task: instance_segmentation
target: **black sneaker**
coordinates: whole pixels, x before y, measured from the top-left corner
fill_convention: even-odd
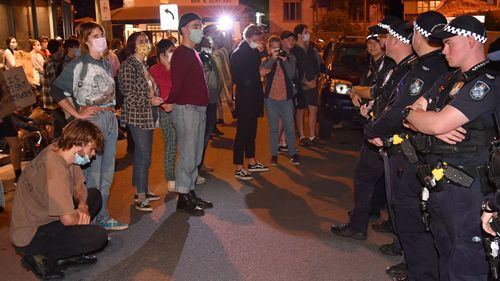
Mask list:
[[[398,256],[402,255],[402,251],[400,249],[396,249],[395,244],[394,242],[389,244],[384,244],[379,247],[379,249],[383,254],[391,256]]]
[[[292,165],[300,165],[299,159],[297,155],[292,155],[290,159]]]
[[[80,255],[82,256],[77,256],[59,260],[57,261],[57,265],[61,267],[62,269],[66,269],[69,267],[73,266],[86,265],[94,264],[97,262],[97,258],[98,257],[94,256]]]
[[[399,263],[386,268],[386,273],[392,277],[398,278],[399,277],[406,275],[407,271],[407,267],[406,263],[401,262]]]
[[[160,200],[160,196],[157,195],[151,192],[147,192],[146,195],[146,200],[147,198],[150,202]],[[138,196],[136,193],[134,197],[134,202],[138,203],[136,202],[140,201],[138,200]]]
[[[213,203],[210,202],[202,199],[197,196],[194,190],[191,190],[189,193],[191,197],[196,204],[198,206],[203,209],[206,209],[213,208]]]
[[[239,170],[238,169],[235,173],[235,177],[242,180],[252,180],[253,178],[251,174],[247,170],[243,169]]]
[[[278,159],[277,155],[273,155],[271,158],[270,163],[271,161],[271,166],[278,166]]]
[[[270,169],[262,164],[258,162],[257,162],[253,165],[248,164],[248,171],[253,172],[262,172],[269,171]]]
[[[300,147],[301,146],[306,147],[310,145],[311,144],[309,139],[306,137],[301,137],[299,140]]]
[[[153,209],[150,204],[150,201],[147,199],[146,199],[142,201],[135,202],[135,208],[140,211],[151,212]]]
[[[318,138],[319,137],[314,137],[311,139],[309,139],[310,144],[313,146],[318,146],[320,147],[325,145],[326,143]]]
[[[204,210],[196,204],[195,199],[188,193],[179,193],[178,197],[177,202],[176,210],[182,212],[188,213],[189,215],[196,216],[203,216],[204,214]]]
[[[62,269],[55,261],[50,260],[46,257],[41,255],[25,255],[21,260],[21,264],[25,269],[33,272],[38,278],[43,280],[50,279],[55,279],[60,278],[64,276]]]
[[[392,223],[390,220],[387,220],[376,224],[372,224],[372,226],[373,230],[374,230],[381,233],[391,233],[393,232]]]
[[[289,145],[279,145],[278,150],[278,152],[283,153],[285,153],[289,151],[288,146]]]
[[[349,224],[340,224],[336,225],[332,225],[331,230],[333,234],[338,236],[352,238],[358,240],[365,240],[367,239],[367,235],[360,232],[357,232],[351,228]]]

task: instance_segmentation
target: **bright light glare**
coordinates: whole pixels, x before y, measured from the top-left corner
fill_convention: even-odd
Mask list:
[[[218,24],[218,28],[221,30],[231,30],[233,26],[233,19],[229,16],[226,15],[219,18]]]

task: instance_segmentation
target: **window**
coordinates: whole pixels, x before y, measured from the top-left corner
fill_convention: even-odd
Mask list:
[[[302,20],[301,5],[301,0],[284,0],[284,4],[283,5],[284,11],[283,13],[284,17],[284,21],[300,21]]]
[[[438,5],[439,5],[441,1],[417,1],[417,12],[418,14],[431,10],[435,10]]]

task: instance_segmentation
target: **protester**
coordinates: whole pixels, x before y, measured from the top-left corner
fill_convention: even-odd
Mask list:
[[[72,38],[68,38],[70,39],[65,40],[63,44],[64,51],[63,68],[70,62],[75,59],[81,56],[80,44],[79,40]]]
[[[122,107],[121,122],[121,126],[127,126],[134,140],[135,147],[134,151],[132,183],[136,188],[136,192],[134,200],[136,209],[142,211],[153,211],[149,201],[155,201],[161,198],[148,190],[148,173],[151,162],[154,129],[158,120],[158,106],[162,104],[163,100],[159,97],[159,92],[155,81],[149,73],[145,61],[151,49],[148,37],[144,32],[134,32],[129,37],[127,41],[127,46],[128,52],[132,54],[124,61],[120,67],[118,77],[121,92],[124,97],[124,102]]]
[[[40,54],[41,48],[39,41],[37,40],[30,39],[29,41],[31,46],[30,55],[31,55],[31,59],[33,66],[33,84],[37,89],[39,92],[41,89],[41,80],[43,76],[44,70],[43,65],[44,67],[45,60],[41,53]]]
[[[82,45],[82,56],[74,60],[64,68],[61,74],[54,82],[49,92],[62,108],[74,117],[80,119],[86,119],[92,122],[103,131],[105,141],[102,155],[98,154],[89,167],[84,170],[87,188],[97,188],[102,194],[102,207],[95,219],[96,223],[109,230],[123,230],[128,228],[127,224],[121,223],[110,217],[107,208],[109,197],[109,193],[113,180],[115,170],[116,148],[118,132],[118,125],[114,110],[115,102],[115,83],[110,74],[110,65],[102,58],[107,47],[103,28],[100,24],[93,22],[86,22],[79,25],[78,30],[80,41]],[[65,93],[68,93],[74,105],[67,100]]]
[[[260,57],[257,48],[262,39],[262,33],[257,26],[251,24],[244,29],[243,34],[244,38],[232,54],[230,61],[231,73],[233,82],[236,86],[235,98],[236,105],[235,114],[237,118],[237,127],[233,150],[233,162],[236,166],[235,177],[242,180],[253,180],[251,172],[258,172],[269,171],[269,168],[258,162],[255,158],[255,142],[257,131],[257,118],[263,115],[263,90],[260,78],[270,73],[270,69],[260,67]],[[243,168],[244,157],[248,159],[248,170]]]
[[[18,44],[16,38],[14,37],[8,37],[5,42],[7,49],[4,50],[3,57],[3,64],[5,69],[8,70],[13,68],[16,67],[16,63],[15,52],[17,48]]]
[[[51,54],[49,48],[48,50],[48,46],[49,38],[45,36],[41,36],[38,40],[40,42],[41,46],[41,50],[40,52],[43,56],[45,60],[47,60]]]
[[[101,196],[98,190],[94,188],[86,189],[84,176],[79,166],[91,162],[90,158],[101,152],[104,145],[104,138],[102,132],[90,122],[85,120],[74,120],[66,126],[60,139],[46,148],[34,159],[28,164],[15,192],[10,229],[10,236],[17,252],[22,255],[22,265],[33,272],[36,276],[42,279],[51,279],[63,276],[62,268],[73,265],[96,263],[96,256],[85,256],[85,254],[96,252],[104,248],[107,244],[108,238],[106,231],[99,226],[89,224],[98,212],[101,206]]]
[[[176,142],[176,133],[172,118],[172,113],[166,111],[167,106],[164,102],[160,107],[160,126],[163,132],[164,148],[164,170],[165,178],[167,181],[167,187],[169,192],[175,192],[175,174]],[[172,88],[171,71],[171,60],[175,47],[174,43],[167,39],[161,39],[156,46],[156,55],[159,61],[158,63],[151,67],[150,72],[157,83],[160,91],[160,96],[163,101],[167,100],[170,94]]]

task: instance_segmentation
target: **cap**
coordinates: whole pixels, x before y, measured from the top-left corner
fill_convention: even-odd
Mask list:
[[[434,11],[428,11],[421,14],[414,20],[413,24],[413,28],[417,31],[423,36],[428,39],[433,39],[429,38],[431,34],[435,32],[442,31],[444,27],[445,27],[447,23],[447,19],[441,13]]]
[[[383,18],[377,25],[371,26],[368,28],[370,32],[370,33],[383,34],[388,33],[387,27],[388,28],[394,21],[401,20],[397,17],[393,16],[387,16]]]
[[[280,36],[280,38],[281,40],[286,39],[292,36],[296,39],[297,39],[297,37],[293,32],[286,30],[288,31],[283,31]]]
[[[370,40],[374,40],[378,41],[378,34],[376,33],[371,33],[366,37],[366,41]]]
[[[187,12],[180,17],[179,21],[178,32],[182,34],[181,28],[185,26],[191,22],[192,21],[196,20],[200,20],[201,22],[202,18],[199,15],[191,12]]]
[[[387,29],[389,34],[395,37],[402,42],[406,44],[411,44],[412,35],[413,35],[412,31],[407,28],[406,29],[407,24],[406,22],[400,19],[396,19]]]
[[[462,15],[464,16],[459,16],[454,19],[448,24],[444,28],[444,30],[435,32],[430,35],[433,37],[442,40],[448,38],[456,36],[473,37],[477,41],[484,44],[487,40],[486,31],[483,25],[479,20],[472,16],[468,15]]]

